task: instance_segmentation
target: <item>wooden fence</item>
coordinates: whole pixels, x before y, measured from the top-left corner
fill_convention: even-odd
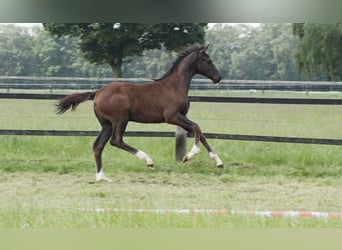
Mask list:
[[[342,105],[342,99],[321,99],[299,98],[268,98],[236,97],[216,97],[194,96],[190,96],[190,101],[195,102],[208,102],[231,103],[250,103],[273,104],[322,105]],[[293,143],[314,144],[337,145],[342,145],[342,139],[307,138],[293,137],[262,136],[254,135],[221,134],[216,133],[205,133],[206,137],[215,139],[234,140],[255,141],[272,142]],[[42,136],[94,136],[98,134],[98,131],[77,131],[55,130],[18,130],[0,129],[0,135],[19,135]],[[52,100],[56,100],[66,95],[48,94],[27,94],[5,93],[0,93],[0,98],[9,99],[29,99]],[[170,132],[126,132],[124,136],[143,137],[174,137],[176,133]]]

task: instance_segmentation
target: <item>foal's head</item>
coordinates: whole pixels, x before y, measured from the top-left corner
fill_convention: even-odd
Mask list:
[[[222,78],[219,72],[213,63],[209,56],[206,52],[209,46],[209,43],[207,46],[203,46],[199,51],[199,56],[196,63],[195,68],[195,74],[199,74],[203,75],[207,77],[213,81],[213,83],[219,83]]]

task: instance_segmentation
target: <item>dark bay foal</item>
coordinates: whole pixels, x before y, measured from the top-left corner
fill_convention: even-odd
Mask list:
[[[57,111],[61,114],[71,108],[74,110],[81,102],[94,98],[94,112],[102,127],[103,128],[93,144],[93,148],[96,164],[96,180],[99,181],[103,180],[110,181],[105,175],[103,170],[101,156],[104,147],[109,140],[111,145],[118,147],[136,156],[145,162],[149,168],[153,168],[153,161],[146,153],[127,144],[123,140],[123,134],[129,121],[144,123],[164,123],[164,122],[178,126],[189,132],[194,134],[194,144],[191,150],[183,158],[184,162],[189,160],[200,151],[199,142],[201,142],[208,152],[210,157],[215,160],[217,167],[223,168],[223,164],[219,157],[209,145],[199,126],[195,123],[186,117],[189,107],[189,100],[188,93],[189,87],[192,77],[196,74],[200,74],[205,76],[213,81],[213,83],[218,83],[221,79],[221,75],[212,62],[206,51],[209,45],[205,46],[195,45],[188,48],[182,53],[177,58],[170,69],[164,76],[149,83],[143,84],[136,84],[115,82],[107,85],[93,92],[77,93],[69,95],[61,99],[57,105]]]

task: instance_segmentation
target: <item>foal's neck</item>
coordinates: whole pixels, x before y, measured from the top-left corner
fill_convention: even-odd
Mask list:
[[[195,73],[195,69],[194,64],[198,57],[195,53],[191,53],[180,62],[175,72],[177,81],[176,79],[175,85],[176,84],[187,94],[189,90],[190,83],[192,78]]]

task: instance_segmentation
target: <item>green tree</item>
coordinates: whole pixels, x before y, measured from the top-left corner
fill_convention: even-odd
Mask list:
[[[292,35],[291,24],[262,24],[257,27],[252,27],[244,25],[239,25],[229,29],[237,29],[237,34],[234,41],[229,41],[226,37],[228,36],[221,36],[221,39],[227,41],[224,51],[227,58],[225,61],[229,63],[229,78],[234,79],[274,80],[297,80],[302,79],[297,70],[294,58],[294,50],[298,40]]]
[[[342,80],[342,23],[327,23],[323,24],[313,23],[293,23],[293,34],[299,38],[299,44],[296,56],[296,59],[299,66],[299,70],[310,76],[312,76],[323,71],[327,80]]]
[[[17,75],[19,76],[28,75],[35,71],[36,60],[33,49],[34,45],[34,40],[35,30],[28,31],[28,29],[11,24],[9,25],[1,25],[0,34],[0,75]]]
[[[233,66],[232,55],[235,53],[241,53],[246,47],[246,41],[249,34],[253,29],[252,27],[245,25],[239,25],[235,26],[223,24],[216,24],[210,29],[206,32],[206,42],[212,44],[210,48],[210,55],[212,59],[222,75],[226,79],[232,79],[231,71]]]
[[[38,59],[37,65],[36,65],[39,71],[39,75],[44,76],[69,76],[73,74],[78,71],[74,69],[73,64],[77,57],[77,44],[72,38],[68,37],[59,38],[50,36],[48,32],[42,31],[35,37],[35,44],[34,51]]]
[[[140,78],[147,78],[152,79],[160,77],[167,71],[175,57],[171,51],[161,48],[163,49],[158,49],[148,50],[144,51],[142,57],[134,57],[127,63],[123,65],[123,74],[128,77]]]
[[[292,24],[262,24],[256,27],[243,24],[236,25],[222,24],[216,24],[206,31],[206,43],[210,43],[210,56],[221,73],[224,79],[249,79],[272,80],[301,80],[305,79],[298,71],[295,60],[295,49],[298,43],[298,39],[292,35]],[[123,70],[125,76],[133,77],[154,78],[160,76],[169,66],[172,62],[175,56],[169,51],[165,49],[145,50],[142,57],[133,57],[129,63],[124,63]]]
[[[168,50],[174,50],[179,48],[196,42],[203,43],[204,41],[206,23],[195,24],[175,23],[149,24],[145,23],[120,23],[115,24],[105,23],[89,23],[75,24],[45,23],[44,28],[52,34],[59,36],[67,35],[79,38],[79,46],[85,58],[91,62],[99,65],[106,64],[110,65],[115,77],[121,77],[122,71],[122,65],[125,61],[133,56],[141,56],[144,50],[151,49],[159,49],[164,47]]]
[[[295,53],[298,42],[297,38],[293,37],[291,24],[276,24],[276,29],[279,29],[280,31],[277,35],[272,37],[272,43],[273,60],[276,65],[276,71],[273,75],[273,79],[278,80],[305,80],[305,78],[300,74],[296,65],[295,57]]]

